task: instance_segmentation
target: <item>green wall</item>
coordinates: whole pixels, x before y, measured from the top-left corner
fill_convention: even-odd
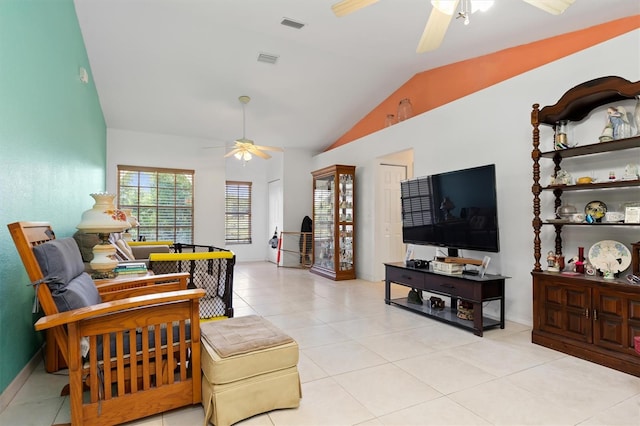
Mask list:
[[[72,0],[0,0],[0,392],[4,391],[42,345],[43,337],[34,331],[33,324],[39,316],[31,313],[34,294],[5,224],[22,220],[50,221],[58,237],[72,235],[83,211],[94,205],[89,193],[105,190],[106,128]],[[89,84],[82,83],[79,78],[80,65],[89,71]]]

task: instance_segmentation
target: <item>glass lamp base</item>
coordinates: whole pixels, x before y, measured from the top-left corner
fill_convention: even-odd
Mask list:
[[[116,276],[114,269],[118,266],[118,261],[116,257],[116,249],[112,244],[104,242],[93,247],[93,251],[94,259],[89,263],[93,271],[92,278],[96,279],[113,278]]]

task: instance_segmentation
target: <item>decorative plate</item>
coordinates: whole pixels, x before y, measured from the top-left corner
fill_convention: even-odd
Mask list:
[[[623,244],[619,242],[611,240],[605,240],[595,243],[589,250],[588,257],[591,264],[601,271],[609,271],[616,273],[626,270],[631,265],[631,254],[628,248]]]
[[[607,211],[607,207],[606,204],[600,201],[591,201],[585,206],[584,211],[586,215],[589,215],[595,219],[598,220],[602,219],[605,215]]]

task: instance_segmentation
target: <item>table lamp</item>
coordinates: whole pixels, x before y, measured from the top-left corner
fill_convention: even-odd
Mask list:
[[[126,242],[130,242],[134,240],[133,239],[129,231],[133,228],[135,228],[139,226],[139,222],[135,216],[133,216],[132,209],[122,209],[126,216],[126,220],[128,221],[130,226],[125,231],[122,235],[122,237]]]
[[[115,276],[114,270],[118,263],[115,247],[109,243],[109,235],[113,232],[122,232],[131,227],[124,212],[115,208],[113,201],[116,195],[107,193],[92,193],[95,203],[93,207],[82,214],[81,222],[77,225],[77,229],[85,233],[93,233],[97,234],[101,242],[93,247],[93,259],[90,263],[91,268],[95,271],[92,278],[111,278]]]

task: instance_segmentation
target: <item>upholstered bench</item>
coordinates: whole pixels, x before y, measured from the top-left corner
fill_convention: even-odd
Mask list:
[[[205,426],[210,422],[217,426],[227,426],[249,417],[276,409],[299,407],[301,395],[300,381],[297,366],[299,356],[298,345],[294,340],[262,317],[255,315],[201,323],[202,344],[201,366],[203,375],[202,382],[202,403],[205,410]]]

